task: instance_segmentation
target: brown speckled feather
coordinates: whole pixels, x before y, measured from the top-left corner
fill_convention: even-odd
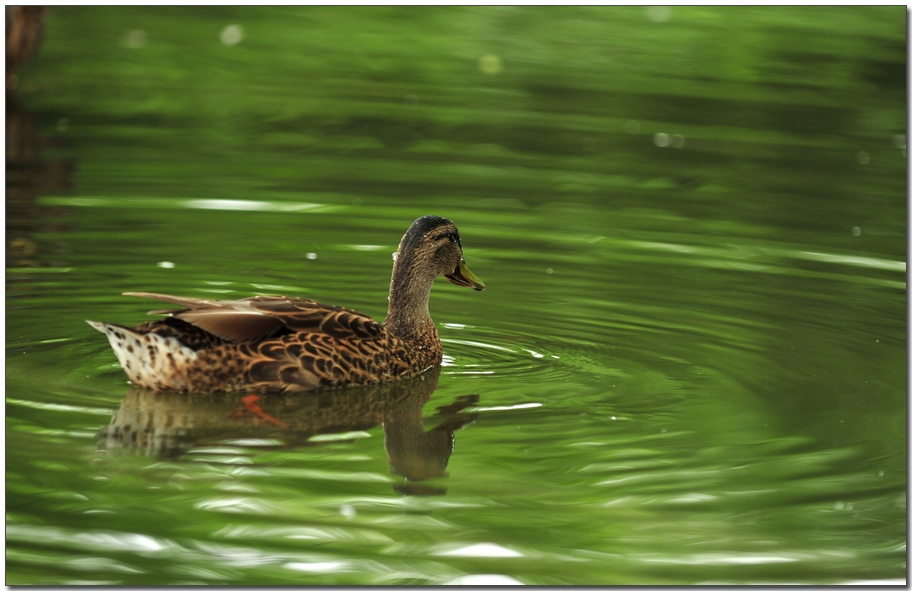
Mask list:
[[[89,323],[106,334],[125,372],[134,384],[153,389],[187,391],[299,391],[376,383],[415,375],[441,363],[442,351],[437,331],[426,309],[433,278],[444,274],[451,282],[481,290],[485,286],[468,271],[462,258],[462,248],[454,224],[442,218],[427,216],[417,220],[403,238],[396,257],[391,284],[389,314],[382,324],[359,312],[346,308],[324,304],[308,299],[278,296],[257,296],[241,300],[225,301],[182,297],[142,292],[129,292],[124,295],[154,298],[181,307],[175,310],[153,311],[169,317],[130,328],[104,323]]]

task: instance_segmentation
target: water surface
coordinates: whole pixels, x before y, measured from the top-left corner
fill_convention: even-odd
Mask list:
[[[11,584],[481,584],[902,583],[906,576],[906,354],[905,11],[901,8],[349,8],[60,8],[53,11],[39,56],[21,71],[7,107],[7,582]],[[392,252],[411,220],[433,212],[458,223],[470,268],[489,285],[481,294],[439,282],[430,301],[447,356],[439,376],[363,392],[260,401],[271,421],[252,413],[239,396],[157,396],[131,388],[104,340],[83,319],[136,324],[156,304],[118,295],[140,290],[229,299],[267,292],[302,295],[384,317]]]

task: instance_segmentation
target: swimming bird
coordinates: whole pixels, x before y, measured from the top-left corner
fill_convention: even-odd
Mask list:
[[[154,298],[180,307],[173,310],[154,310],[150,314],[164,314],[168,317],[129,328],[115,324],[86,321],[107,336],[116,357],[134,385],[156,390],[191,392],[234,391],[276,392],[299,392],[336,387],[365,385],[414,376],[442,363],[442,346],[427,305],[434,280],[441,275],[454,284],[484,291],[486,285],[466,267],[460,236],[453,221],[432,215],[416,219],[401,240],[395,256],[389,292],[388,314],[382,324],[353,309],[320,303],[310,299],[280,296],[256,296],[238,300],[214,300],[141,292],[127,292],[123,295]]]

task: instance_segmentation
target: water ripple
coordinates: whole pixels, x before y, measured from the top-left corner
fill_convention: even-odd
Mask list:
[[[564,344],[553,341],[547,344],[538,342],[534,336],[515,332],[468,327],[466,338],[455,338],[448,335],[453,329],[453,325],[444,325],[441,338],[446,352],[443,363],[446,373],[461,375],[479,375],[497,377],[509,377],[514,376],[531,377],[548,375],[554,377],[567,371],[560,363],[561,359],[560,348]]]
[[[721,246],[703,246],[640,240],[630,240],[615,247],[631,247],[635,251],[661,251],[683,255],[676,263],[751,272],[777,274],[795,274],[806,277],[817,276],[882,285],[905,290],[905,281],[880,279],[875,277],[860,277],[850,273],[836,275],[794,266],[790,261],[807,261],[905,274],[907,265],[905,261],[847,254],[810,251],[798,247],[791,249],[759,244],[729,244]]]

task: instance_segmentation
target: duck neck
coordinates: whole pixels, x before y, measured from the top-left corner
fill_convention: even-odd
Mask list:
[[[388,313],[383,325],[392,333],[405,341],[429,341],[429,343],[420,342],[419,345],[440,343],[437,332],[429,313],[428,305],[431,288],[435,277],[419,274],[410,259],[411,253],[400,250],[397,254],[393,269],[390,287]]]

